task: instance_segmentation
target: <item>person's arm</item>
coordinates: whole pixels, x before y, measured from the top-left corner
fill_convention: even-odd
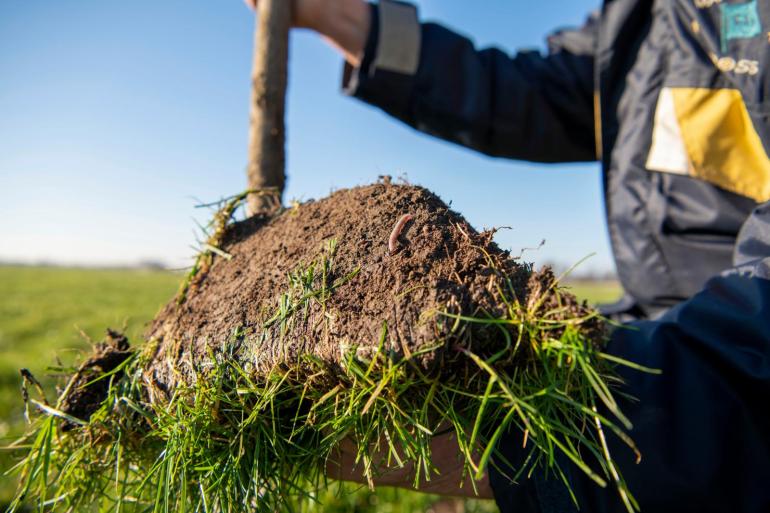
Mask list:
[[[770,470],[770,281],[756,277],[730,276],[713,279],[703,291],[657,322],[640,323],[616,333],[609,348],[613,354],[664,371],[660,376],[626,372],[627,391],[638,398],[638,402],[626,404],[626,411],[635,426],[631,433],[643,455],[643,461],[637,466],[631,455],[618,446],[615,450],[622,470],[644,511],[669,512],[740,512],[770,511],[770,490],[766,485]],[[589,511],[593,505],[605,504],[611,499],[588,486],[583,486],[583,502]],[[620,511],[619,507],[595,511]]]
[[[316,31],[329,43],[341,53],[349,65],[354,66],[360,65],[371,24],[371,8],[364,0],[287,0],[292,2],[292,27],[310,29]],[[245,0],[246,4],[255,10],[258,0]]]
[[[511,56],[497,49],[476,50],[470,40],[436,24],[418,22],[416,9],[410,5],[388,0],[383,0],[372,11],[371,31],[360,66],[346,65],[344,88],[350,94],[380,108],[409,125],[422,131],[493,156],[548,162],[597,160],[594,119],[594,56],[596,24],[593,18],[580,30],[559,32],[549,37],[549,54],[543,55],[534,51],[524,51]],[[511,19],[511,29],[526,21]]]
[[[546,56],[534,51],[523,51],[511,57],[498,49],[476,50],[471,41],[437,24],[419,24],[415,7],[408,4],[387,0],[371,6],[362,0],[294,0],[294,26],[315,30],[341,52],[346,60],[343,88],[347,93],[380,108],[416,129],[489,155],[544,162],[591,161],[597,158],[594,119],[594,83],[593,70],[596,24],[592,17],[581,29],[555,33],[548,38],[549,52]],[[511,30],[526,20],[511,19]],[[256,0],[245,0],[253,6]]]
[[[625,383],[619,390],[635,398],[619,404],[634,426],[630,433],[643,457],[637,465],[634,453],[615,437],[607,437],[612,455],[643,512],[668,513],[756,513],[770,511],[770,398],[770,202],[758,208],[745,224],[736,247],[736,267],[731,274],[712,279],[702,292],[671,310],[658,321],[637,322],[615,330],[605,352],[663,372],[659,375],[618,368]],[[538,477],[518,485],[510,484],[495,467],[490,467],[490,481],[502,513],[522,513],[520,498],[522,485],[539,505],[528,512],[577,512],[562,482]],[[600,489],[579,470],[565,463],[581,512],[622,513],[626,511],[614,488]],[[510,436],[497,447],[510,459],[520,454],[520,436]]]

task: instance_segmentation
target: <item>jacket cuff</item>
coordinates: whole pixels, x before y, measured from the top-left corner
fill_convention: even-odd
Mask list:
[[[342,88],[345,93],[371,103],[392,109],[398,105],[405,106],[411,93],[414,79],[419,67],[422,35],[416,7],[410,4],[389,0],[381,0],[378,5],[372,5],[372,24],[360,67],[354,67],[346,62],[343,74]]]

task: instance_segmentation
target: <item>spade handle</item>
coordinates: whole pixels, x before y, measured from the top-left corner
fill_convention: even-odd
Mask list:
[[[286,137],[285,114],[289,41],[289,31],[291,24],[291,0],[259,0],[255,32],[253,64],[247,175],[249,190],[275,189],[278,195],[250,194],[248,204],[249,214],[253,215],[271,209],[280,203],[285,185],[285,141]]]

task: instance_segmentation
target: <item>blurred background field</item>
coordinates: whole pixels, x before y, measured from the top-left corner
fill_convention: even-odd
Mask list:
[[[180,274],[154,269],[83,269],[44,267],[0,266],[0,447],[0,469],[5,473],[20,454],[5,448],[24,431],[24,407],[20,392],[19,368],[26,367],[38,378],[45,378],[48,366],[57,365],[57,359],[66,364],[76,362],[80,353],[89,348],[88,338],[98,342],[107,327],[124,330],[132,342],[139,340],[146,324],[175,292],[181,278]],[[342,493],[336,493],[323,497],[315,510],[326,513],[411,513],[432,511],[436,513],[483,513],[497,511],[490,501],[440,502],[437,497],[395,490],[381,490],[373,494],[363,489],[346,486]],[[578,281],[569,284],[575,294],[592,302],[610,302],[618,298],[620,291],[616,281]],[[0,510],[4,510],[15,489],[15,479],[6,475],[0,475]],[[54,381],[49,377],[43,381],[49,385]]]

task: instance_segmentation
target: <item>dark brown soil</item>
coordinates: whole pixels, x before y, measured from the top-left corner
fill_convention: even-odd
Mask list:
[[[127,338],[122,334],[108,329],[104,342],[95,345],[93,353],[80,367],[67,386],[62,399],[61,408],[63,412],[81,420],[88,421],[93,413],[99,408],[107,396],[110,384],[110,379],[97,379],[115,371],[127,358],[132,355]],[[76,426],[67,420],[61,427],[66,431]],[[111,375],[116,382],[122,376],[122,372],[119,371]]]
[[[537,288],[552,279],[550,273],[534,277],[529,266],[518,262],[492,242],[492,232],[479,233],[431,192],[417,186],[393,185],[389,182],[339,191],[322,200],[306,202],[269,220],[250,219],[231,226],[222,248],[232,259],[216,257],[212,266],[190,288],[182,304],[172,301],[162,310],[150,328],[148,337],[159,342],[146,376],[162,388],[171,388],[178,376],[189,376],[192,369],[202,367],[212,356],[235,351],[258,374],[264,375],[277,365],[292,366],[305,354],[312,354],[334,367],[352,347],[365,354],[378,346],[385,324],[387,328],[385,349],[396,358],[429,347],[438,346],[418,359],[424,369],[442,369],[443,356],[453,344],[482,344],[487,336],[450,335],[452,320],[434,313],[439,311],[476,316],[501,316],[505,307],[498,293],[502,290],[526,304],[529,287]],[[266,331],[263,326],[278,310],[280,296],[290,290],[287,274],[318,259],[331,238],[338,242],[329,284],[360,268],[356,276],[330,294],[325,302],[310,300],[281,331],[280,323],[275,323]],[[413,216],[399,237],[398,251],[390,255],[387,243],[395,224],[405,213]],[[572,300],[572,308],[584,308]]]

